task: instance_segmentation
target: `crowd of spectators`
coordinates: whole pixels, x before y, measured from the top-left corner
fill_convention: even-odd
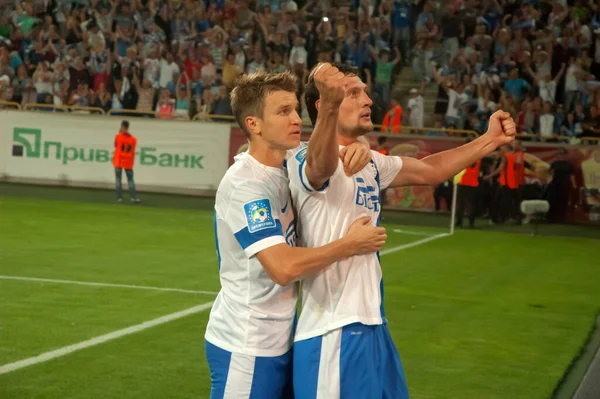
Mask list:
[[[499,108],[510,112],[516,122],[520,133],[530,134],[529,140],[554,141],[577,143],[584,137],[600,137],[600,1],[595,4],[588,0],[460,0],[446,3],[442,9],[427,1],[421,11],[415,16],[413,68],[417,78],[428,82],[436,82],[439,86],[434,122],[439,126],[470,129],[480,133],[485,132],[488,116]]]
[[[600,5],[587,0],[413,0],[183,0],[0,0],[0,100],[22,103],[91,106],[108,110],[131,109],[169,119],[181,115],[230,115],[229,93],[237,76],[261,69],[272,71],[292,70],[303,81],[317,61],[333,61],[355,65],[368,85],[373,102],[373,122],[381,123],[390,109],[389,120],[398,119],[399,102],[392,95],[393,77],[403,66],[411,66],[416,82],[406,106],[404,123],[423,126],[424,105],[421,93],[426,84],[439,84],[433,127],[462,128],[485,132],[487,117],[499,107],[513,114],[520,132],[541,140],[564,140],[576,142],[584,136],[600,137]]]
[[[368,82],[375,99],[374,118],[380,121],[391,99],[390,90],[394,68],[409,54],[408,7],[399,11],[393,1],[362,0],[358,3],[308,0],[129,0],[0,0],[0,100],[16,102],[99,107],[105,110],[133,109],[163,118],[200,114],[230,115],[229,93],[237,76],[263,69],[276,72],[291,70],[303,80],[318,61],[334,61],[355,65]]]

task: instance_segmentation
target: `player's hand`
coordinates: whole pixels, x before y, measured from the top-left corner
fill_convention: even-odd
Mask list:
[[[516,126],[514,121],[510,114],[501,110],[500,110],[491,115],[489,122],[489,127],[486,134],[492,141],[496,147],[512,142],[515,138],[516,132]]]
[[[322,63],[317,66],[317,70],[314,74],[315,85],[319,91],[321,104],[327,104],[338,108],[344,98],[347,85],[348,85],[349,77],[345,76],[338,68],[333,66],[329,63]]]
[[[381,227],[376,227],[369,225],[371,218],[369,217],[362,217],[354,222],[350,227],[346,237],[349,241],[353,255],[360,255],[367,254],[379,251],[385,243],[387,236],[385,228]]]
[[[341,149],[339,155],[344,167],[344,170],[347,176],[352,176],[360,171],[371,161],[372,157],[370,149],[363,142],[355,142]]]

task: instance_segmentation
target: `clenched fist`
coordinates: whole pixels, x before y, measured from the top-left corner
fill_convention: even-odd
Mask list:
[[[349,78],[337,69],[329,63],[322,63],[318,65],[314,75],[315,85],[319,91],[321,104],[325,104],[335,106],[339,106],[343,100],[345,95],[345,91],[348,84]]]
[[[508,144],[514,140],[516,133],[516,126],[514,121],[510,114],[501,110],[500,110],[491,115],[489,122],[489,126],[486,134],[492,141],[496,147],[506,144]]]

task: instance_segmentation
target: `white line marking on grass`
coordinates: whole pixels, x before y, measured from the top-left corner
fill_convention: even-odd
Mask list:
[[[203,311],[211,307],[214,302],[209,302],[178,312],[167,315],[97,337],[36,356],[0,366],[0,375],[26,367],[44,362],[115,339],[132,334],[196,313]],[[100,283],[47,279],[13,276],[0,276],[0,279],[6,279],[71,284],[99,286],[129,288],[193,293],[216,294],[215,292],[186,290],[170,288]],[[439,238],[450,236],[448,233],[441,233],[410,243],[391,248],[380,252],[381,256],[397,252],[429,242]]]
[[[425,236],[432,236],[432,234],[430,233],[420,232],[414,231],[410,231],[398,229],[394,229],[393,232],[398,233],[410,235]]]
[[[29,281],[47,283],[72,284],[77,285],[101,287],[124,288],[148,290],[171,292],[175,292],[210,295],[217,295],[219,292],[198,290],[191,290],[175,288],[159,287],[134,285],[91,282],[67,280],[41,278],[17,276],[12,276],[0,275],[0,279],[12,280]]]
[[[439,238],[445,237],[451,235],[448,233],[442,233],[436,235],[425,238],[414,242],[402,245],[385,250],[380,252],[380,256],[382,256],[393,253],[413,247],[432,241]]]
[[[84,349],[94,346],[128,335],[132,334],[163,324],[197,313],[204,311],[212,306],[213,302],[209,302],[151,320],[119,330],[84,341],[41,354],[40,355],[0,366],[0,375],[14,371],[22,368],[41,363]]]

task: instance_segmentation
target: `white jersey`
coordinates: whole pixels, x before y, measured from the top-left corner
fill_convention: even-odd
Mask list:
[[[305,166],[306,148],[287,161],[292,197],[297,213],[298,236],[299,244],[306,247],[317,247],[325,245],[343,237],[353,222],[361,217],[370,216],[374,225],[378,224],[381,209],[380,198],[381,190],[387,188],[403,166],[401,158],[386,156],[372,150],[372,162],[361,171],[352,177],[346,177],[341,160],[337,169],[325,186],[317,190],[310,186],[306,174]],[[382,276],[378,254],[357,256],[335,263],[314,277],[304,279],[302,283],[302,308],[296,329],[295,342],[324,334],[330,331],[357,322],[368,325],[384,324],[385,320],[383,309]]]
[[[212,344],[230,352],[256,356],[281,356],[291,348],[293,328],[297,299],[297,285],[293,284],[283,287],[272,281],[255,255],[266,248],[283,243],[293,246],[296,239],[294,213],[290,198],[289,184],[286,170],[263,165],[246,152],[237,156],[233,165],[228,169],[217,190],[215,208],[215,233],[219,266],[221,289],[212,308],[205,337]]]

